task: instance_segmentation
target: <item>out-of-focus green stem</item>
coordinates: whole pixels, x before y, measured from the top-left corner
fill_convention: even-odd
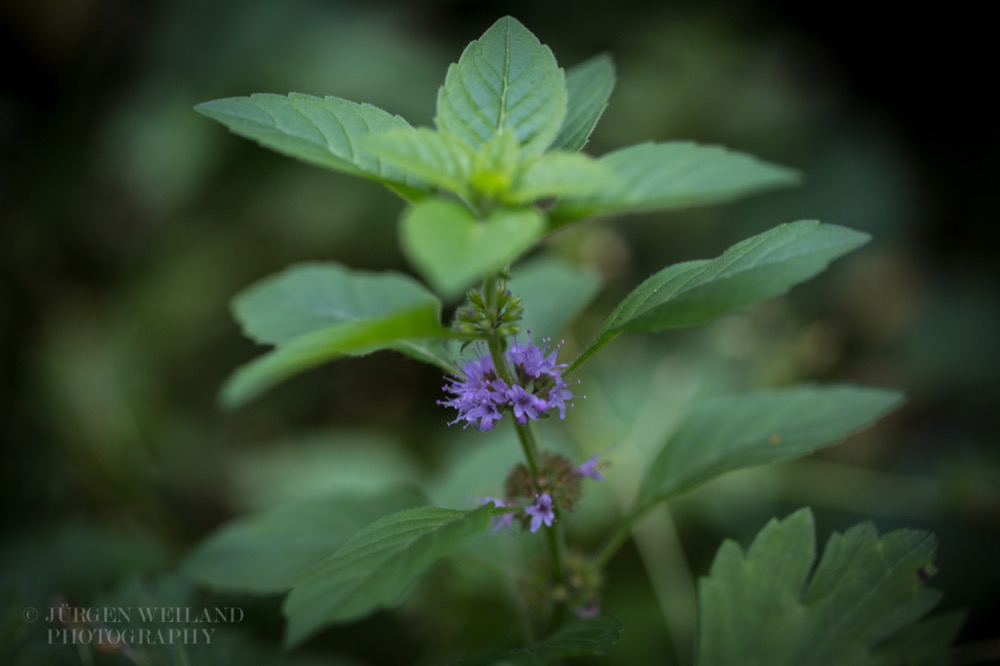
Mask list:
[[[651,502],[644,505],[634,507],[619,523],[617,528],[594,558],[594,564],[599,569],[603,569],[618,550],[629,537],[635,524],[648,514],[651,509],[656,506],[657,502]]]
[[[563,558],[563,550],[559,530],[558,521],[554,526],[545,530],[553,560],[553,575],[557,583],[562,581],[564,577]],[[554,512],[558,518],[558,513],[554,508]]]

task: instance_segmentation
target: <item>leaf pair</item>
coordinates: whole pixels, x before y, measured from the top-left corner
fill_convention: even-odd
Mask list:
[[[353,270],[336,263],[299,264],[258,282],[239,294],[233,301],[233,312],[247,337],[275,348],[237,370],[222,389],[221,403],[229,408],[241,406],[286,378],[339,357],[362,355],[378,350],[394,350],[449,372],[455,369],[445,342],[463,337],[440,324],[440,300],[412,278],[392,272],[375,273]],[[591,273],[557,260],[543,258],[525,264],[513,272],[511,287],[521,294],[529,314],[523,323],[539,336],[555,336],[591,301],[599,285]],[[489,242],[491,237],[474,234],[469,243]],[[442,218],[429,218],[427,224],[442,224]],[[485,257],[491,249],[483,247]]]
[[[515,19],[507,17],[498,20],[451,65],[437,98],[436,130],[411,127],[405,120],[367,104],[358,104],[334,97],[256,95],[218,100],[198,105],[195,109],[265,146],[308,162],[381,182],[417,205],[403,217],[402,234],[404,252],[435,289],[450,299],[482,277],[515,260],[551,229],[590,215],[665,209],[713,203],[796,182],[795,172],[717,147],[684,143],[644,144],[613,152],[597,160],[578,153],[600,119],[614,85],[614,69],[609,58],[600,55],[563,73],[550,49]],[[559,201],[549,215],[512,208],[553,197]],[[448,193],[468,205],[463,209],[435,197]],[[440,242],[444,235],[456,238],[444,248]],[[426,223],[429,217],[441,215],[440,223]],[[513,226],[510,238],[500,230]],[[475,224],[489,227],[477,233]],[[491,251],[479,258],[483,246]]]
[[[197,105],[196,110],[228,126],[231,130],[284,154],[321,166],[377,180],[411,195],[440,188],[467,199],[475,188],[514,205],[544,197],[580,192],[613,175],[583,156],[573,155],[583,146],[604,109],[614,81],[613,67],[607,57],[598,57],[576,69],[567,80],[550,49],[517,21],[509,17],[498,20],[480,39],[472,42],[450,68],[438,95],[436,125],[439,131],[412,128],[405,120],[367,104],[359,104],[334,97],[321,98],[293,93],[286,97],[268,94],[222,99]],[[567,119],[567,101],[571,96],[575,112]],[[562,151],[546,158],[541,154],[550,147]]]
[[[392,273],[353,271],[337,264],[308,264],[294,267],[254,285],[234,299],[234,311],[248,338],[278,347],[238,371],[224,388],[223,403],[233,407],[242,404],[281,380],[339,356],[364,354],[380,349],[393,349],[450,371],[450,359],[438,341],[460,336],[439,323],[440,300],[410,277]],[[626,332],[649,332],[700,324],[782,292],[822,271],[830,261],[868,241],[865,234],[808,220],[779,226],[735,245],[716,259],[686,262],[667,267],[638,286],[615,308],[593,341],[571,365],[576,368],[611,340]],[[404,219],[403,239],[416,256],[429,256],[425,269],[445,291],[454,290],[484,267],[500,270],[511,253],[530,245],[542,230],[540,212],[529,210],[499,212],[478,223],[460,204],[429,199],[413,207]],[[539,335],[555,335],[590,301],[596,287],[593,280],[558,262],[548,262],[544,277],[523,282],[515,279],[511,287],[524,298],[528,319],[524,325]],[[531,321],[536,309],[541,317],[554,307],[563,313],[543,330]],[[449,264],[450,273],[436,273],[435,266]]]

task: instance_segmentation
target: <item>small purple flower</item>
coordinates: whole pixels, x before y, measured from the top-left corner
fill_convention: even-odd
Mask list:
[[[575,608],[574,611],[577,616],[582,619],[588,619],[596,617],[600,615],[600,609],[599,605],[595,600],[586,606],[580,606]]]
[[[497,421],[501,419],[501,414],[496,403],[487,398],[477,402],[467,410],[464,416],[460,415],[453,423],[461,419],[467,420],[467,423],[473,423],[478,419],[477,429],[481,431],[488,431],[492,429]]]
[[[586,462],[580,465],[577,470],[578,474],[585,476],[597,481],[600,481],[604,478],[602,473],[598,470],[598,460],[597,455],[595,455]]]
[[[494,534],[504,528],[513,530],[513,523],[514,513],[508,512],[492,518],[492,524],[491,533]],[[499,508],[513,506],[502,499],[490,497],[482,497],[482,504],[492,503],[494,507]]]
[[[506,396],[513,408],[514,415],[518,422],[523,425],[527,422],[528,418],[536,420],[548,409],[547,403],[533,394],[527,392],[522,386],[516,385],[507,390]]]
[[[515,340],[512,346],[506,353],[507,358],[514,367],[520,377],[527,382],[538,378],[548,370],[548,366],[540,349],[530,342],[522,345]]]
[[[552,499],[550,495],[546,493],[536,497],[536,504],[524,508],[525,512],[531,517],[530,528],[530,532],[535,533],[543,523],[548,527],[552,526],[555,516],[552,506]]]
[[[539,379],[545,376],[561,381],[561,372],[568,364],[556,364],[556,357],[559,346],[546,356],[542,350],[529,341],[522,346],[515,340],[512,347],[507,352],[506,356],[514,367],[520,379],[526,382]],[[546,338],[543,342],[546,346],[549,340]]]
[[[567,403],[566,400],[572,400],[574,394],[568,389],[560,376],[556,376],[556,382],[548,392],[546,399],[549,409],[554,407],[558,409],[560,414],[560,419],[565,419],[566,406],[572,406],[573,403]]]

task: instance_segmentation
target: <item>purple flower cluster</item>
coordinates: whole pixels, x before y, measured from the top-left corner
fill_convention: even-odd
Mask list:
[[[595,455],[581,465],[574,467],[566,456],[542,451],[539,457],[541,465],[538,475],[534,475],[522,464],[517,465],[505,483],[506,497],[502,499],[495,497],[482,497],[478,500],[483,504],[492,504],[495,508],[517,509],[521,511],[508,511],[495,513],[493,517],[493,533],[505,528],[512,530],[515,517],[520,519],[523,525],[533,533],[539,530],[542,526],[551,527],[557,519],[556,509],[574,511],[580,494],[580,480],[585,477],[599,481],[604,478],[599,468],[609,465]]]
[[[509,407],[518,423],[525,424],[529,419],[537,420],[550,410],[557,409],[561,418],[565,418],[566,408],[572,405],[573,394],[562,379],[562,372],[568,365],[556,363],[557,348],[547,354],[530,342],[522,345],[515,341],[505,355],[513,370],[513,382],[511,386],[499,376],[490,355],[486,353],[466,362],[463,367],[464,378],[447,377],[448,384],[442,388],[453,396],[438,403],[458,410],[458,416],[452,423],[464,421],[466,425],[473,424],[481,431],[488,431],[501,419],[502,411]]]

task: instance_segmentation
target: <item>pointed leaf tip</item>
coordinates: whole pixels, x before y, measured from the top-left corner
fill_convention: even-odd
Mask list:
[[[456,135],[476,150],[498,132],[511,129],[526,154],[540,154],[551,144],[559,130],[566,112],[567,95],[564,74],[551,51],[517,20],[508,16],[498,20],[478,39],[468,45],[457,63],[449,67],[444,85],[439,89],[435,122],[438,128]]]

